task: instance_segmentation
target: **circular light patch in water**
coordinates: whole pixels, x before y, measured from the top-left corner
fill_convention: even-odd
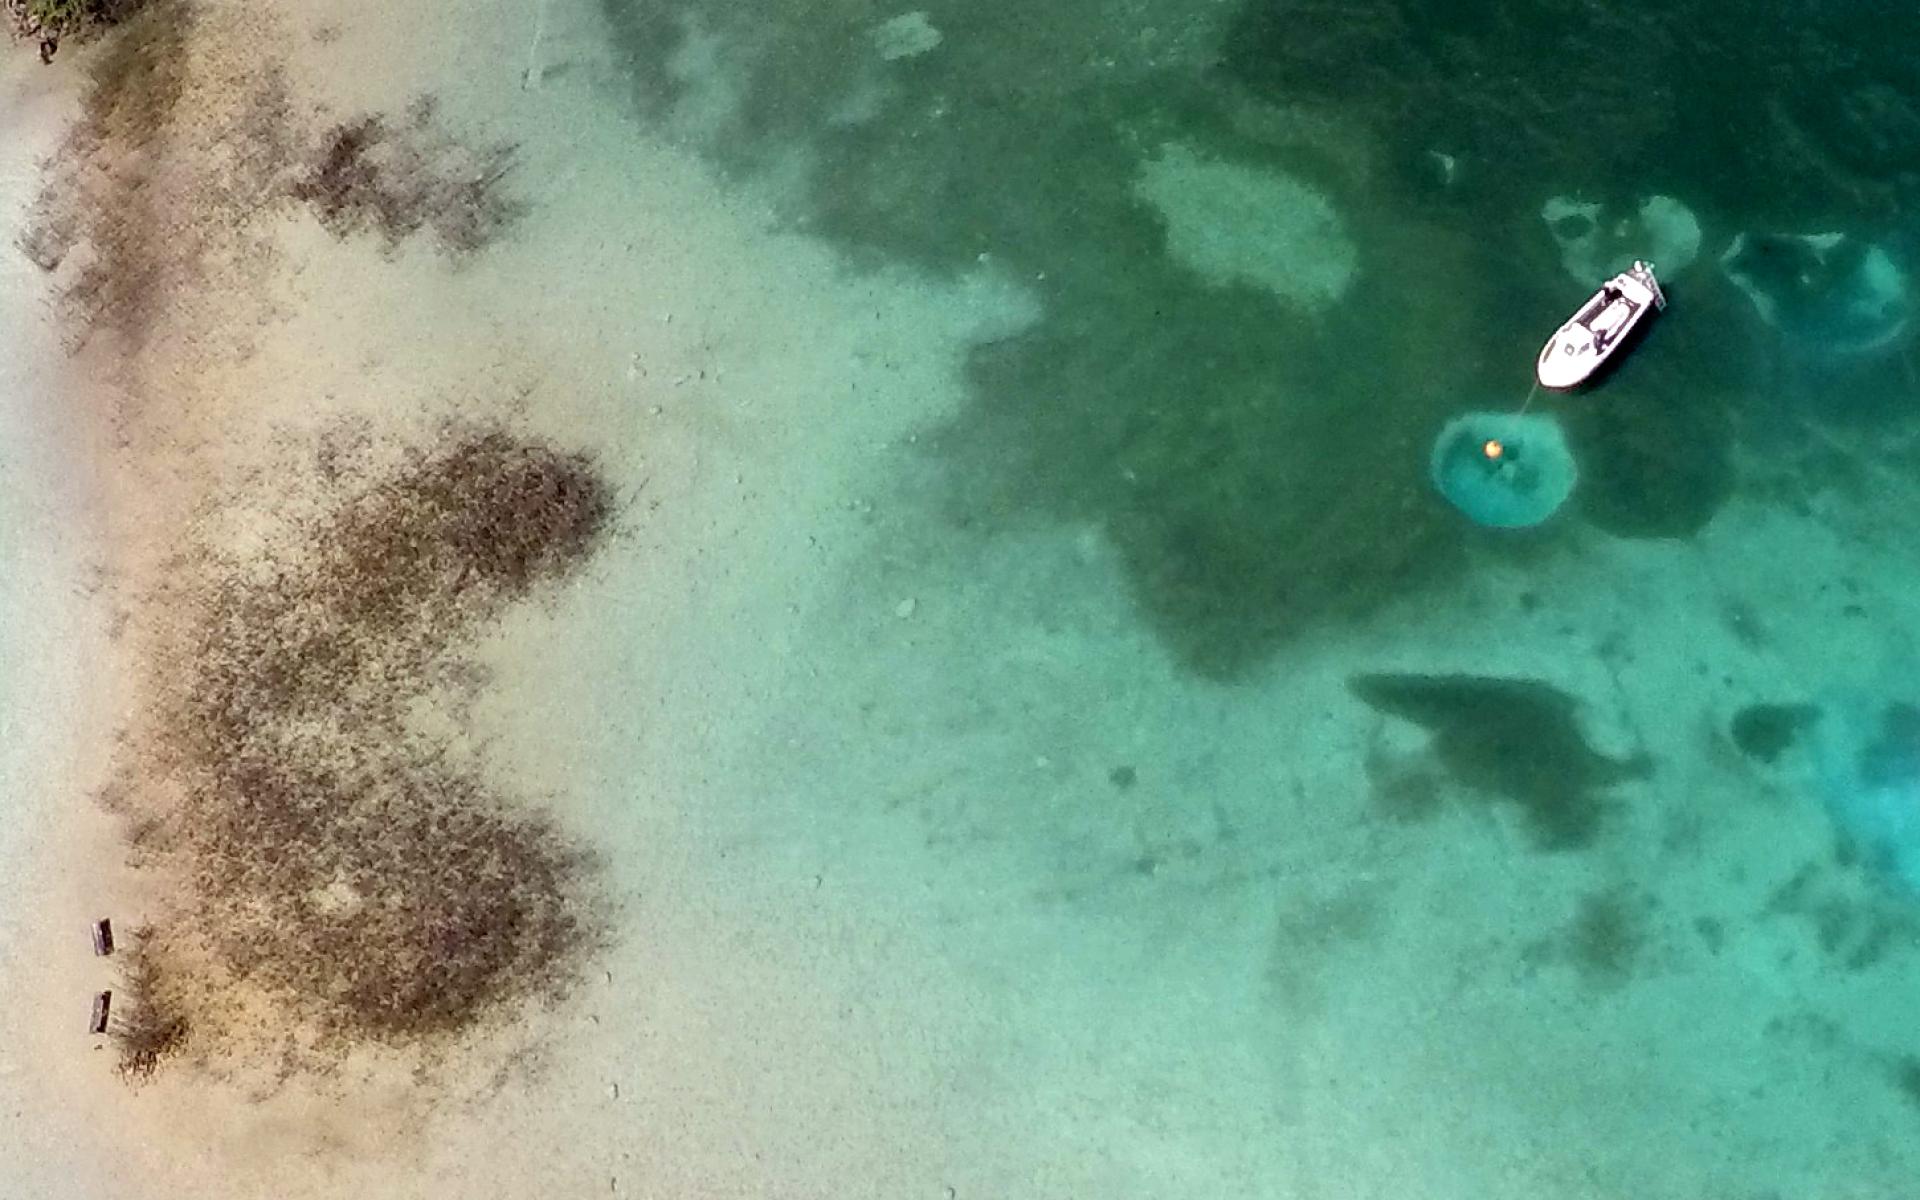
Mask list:
[[[1702,242],[1701,226],[1691,210],[1674,197],[1653,194],[1629,211],[1561,195],[1548,199],[1540,213],[1560,251],[1562,264],[1569,275],[1585,284],[1595,284],[1627,269],[1637,259],[1653,263],[1663,278],[1672,278],[1697,260]]]
[[[1908,275],[1882,246],[1842,234],[1776,235],[1741,233],[1720,260],[1727,277],[1749,297],[1764,323],[1811,350],[1838,358],[1869,354],[1896,345],[1909,334],[1913,310]]]
[[[1496,528],[1520,528],[1538,525],[1554,514],[1570,496],[1577,478],[1577,467],[1556,419],[1544,414],[1477,412],[1461,415],[1447,424],[1434,444],[1430,465],[1432,483],[1446,499],[1478,525]]]

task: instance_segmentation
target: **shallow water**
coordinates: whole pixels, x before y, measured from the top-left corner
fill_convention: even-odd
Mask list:
[[[51,414],[8,372],[9,423],[71,425],[107,526],[66,559],[23,546],[19,578],[96,580],[56,613],[0,589],[15,629],[84,628],[68,670],[124,735],[77,716],[39,721],[62,771],[2,850],[38,870],[15,927],[0,926],[9,999],[36,1015],[0,1064],[0,1169],[37,1182],[84,1160],[104,1195],[1437,1197],[1903,1196],[1917,1166],[1920,908],[1883,866],[1920,861],[1919,789],[1875,776],[1870,805],[1837,784],[1834,721],[1756,742],[1739,720],[1858,691],[1911,651],[1916,535],[1913,353],[1903,339],[1838,365],[1771,327],[1721,257],[1737,235],[1843,233],[1904,269],[1920,70],[1895,49],[1906,15],[1785,6],[1729,28],[1717,6],[1186,0],[881,10],[868,4],[489,0],[409,16],[372,5],[166,7],[92,47],[0,76],[62,161],[8,186],[8,214],[51,270],[19,266],[50,340],[44,371],[91,404]],[[1571,497],[1518,529],[1477,526],[1434,489],[1433,441],[1462,413],[1526,411],[1559,424],[1578,471]],[[1672,303],[1599,387],[1573,396],[1529,393],[1537,346],[1598,282],[1568,267],[1637,239],[1698,250],[1663,274]],[[73,1007],[112,966],[74,957],[82,914],[111,910],[160,970],[149,1005],[186,1021],[186,1037],[124,1086]],[[111,800],[84,822],[51,800],[79,791]]]

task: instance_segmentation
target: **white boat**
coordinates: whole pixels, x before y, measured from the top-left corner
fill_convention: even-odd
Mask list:
[[[1631,267],[1606,282],[1547,342],[1537,360],[1537,378],[1543,387],[1562,390],[1573,388],[1589,379],[1627,342],[1632,331],[1653,311],[1664,310],[1666,300],[1650,264],[1636,260]]]

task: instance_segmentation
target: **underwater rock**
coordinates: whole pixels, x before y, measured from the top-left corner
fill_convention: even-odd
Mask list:
[[[1435,181],[1443,190],[1453,189],[1459,177],[1459,160],[1457,156],[1437,150],[1428,150],[1425,157]]]
[[[1539,524],[1553,514],[1571,494],[1578,472],[1557,421],[1544,414],[1477,412],[1457,417],[1444,427],[1434,446],[1430,466],[1431,480],[1445,498],[1479,525],[1498,528],[1520,528]]]
[[[1540,213],[1560,250],[1562,264],[1570,276],[1589,286],[1627,269],[1636,259],[1651,262],[1664,279],[1671,279],[1697,260],[1702,238],[1701,228],[1694,214],[1681,202],[1668,196],[1654,194],[1629,211],[1563,196],[1550,197]]]
[[[1920,899],[1920,705],[1904,700],[1870,699],[1855,696],[1827,705],[1815,744],[1820,790],[1842,846],[1850,856],[1916,899]]]
[[[1564,850],[1588,845],[1598,832],[1604,804],[1598,790],[1616,782],[1648,776],[1652,762],[1643,755],[1621,760],[1594,751],[1580,731],[1575,698],[1540,681],[1466,675],[1364,674],[1349,679],[1350,690],[1375,709],[1413,722],[1432,734],[1432,750],[1443,766],[1462,782],[1520,807],[1541,850]]]
[[[1837,233],[1802,235],[1742,234],[1736,237],[1721,261],[1724,272],[1751,300],[1764,323],[1809,349],[1835,358],[1867,354],[1893,346],[1907,336],[1913,308],[1907,274],[1882,246]]]
[[[937,48],[943,39],[941,31],[931,23],[927,11],[917,10],[901,14],[878,25],[872,32],[873,41],[882,61],[892,61],[919,56]]]
[[[1730,725],[1730,733],[1735,744],[1743,754],[1764,764],[1771,765],[1792,746],[1819,715],[1816,707],[1804,704],[1753,704],[1743,708],[1734,715]]]

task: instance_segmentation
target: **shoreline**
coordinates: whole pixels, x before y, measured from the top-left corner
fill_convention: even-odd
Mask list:
[[[663,1120],[702,1122],[705,1133],[661,1177],[697,1188],[740,1171],[717,1132],[740,1121],[783,1143],[801,1128],[743,1108],[720,1077],[707,1078],[707,1054],[758,1056],[761,1036],[726,1025],[725,996],[806,994],[824,965],[765,940],[792,919],[722,864],[700,793],[719,783],[666,765],[705,753],[724,764],[739,737],[714,728],[738,703],[749,720],[787,672],[750,672],[748,687],[717,683],[766,636],[791,644],[801,602],[812,620],[871,536],[860,508],[930,414],[920,404],[898,407],[919,388],[936,400],[951,394],[952,343],[1010,302],[987,283],[951,296],[922,296],[913,281],[848,281],[829,254],[765,231],[751,197],[723,194],[701,167],[667,148],[536,142],[547,117],[483,125],[479,137],[521,136],[524,178],[541,178],[540,156],[576,163],[575,193],[542,203],[514,236],[455,271],[418,238],[384,253],[376,237],[335,239],[303,213],[272,219],[261,233],[274,257],[251,282],[224,294],[202,290],[145,345],[107,368],[112,446],[104,468],[118,574],[113,591],[130,610],[128,645],[148,648],[172,618],[146,609],[177,546],[177,530],[214,518],[243,542],[281,464],[311,460],[303,442],[342,421],[410,445],[444,415],[497,419],[594,451],[628,498],[644,497],[620,544],[588,565],[585,577],[511,615],[479,651],[502,683],[483,694],[478,738],[516,747],[490,765],[589,844],[620,846],[643,830],[666,835],[639,864],[615,861],[605,884],[615,908],[614,978],[652,975],[651,955],[672,944],[688,963],[708,955],[709,970],[627,999],[670,1005],[690,1021],[636,1060],[631,1034],[602,1033],[596,970],[558,1007],[521,1028],[485,1031],[452,1049],[427,1088],[407,1085],[407,1056],[355,1055],[341,1077],[293,1081],[263,1098],[187,1072],[132,1090],[83,1059],[80,1076],[58,1084],[60,1120],[117,1129],[116,1148],[91,1147],[104,1178],[142,1176],[206,1193],[209,1167],[237,1195],[339,1195],[351,1178],[385,1196],[487,1194],[464,1155],[519,1179],[531,1167],[497,1149],[509,1130],[536,1124],[548,1154],[578,1142],[578,1125],[601,1127],[604,1144],[626,1126],[618,1106],[603,1108],[609,1058],[633,1068],[658,1054],[699,1085]],[[637,207],[625,254],[556,282],[548,266],[557,259],[591,263],[595,199]],[[580,757],[551,755],[577,737],[582,704],[609,712],[632,705],[637,684],[652,680],[685,714],[665,725],[641,709],[607,722]],[[840,1146],[803,1175],[883,1177],[900,1167],[888,1142]],[[593,636],[601,620],[580,605],[650,613],[609,664]],[[364,70],[326,101],[321,120],[347,119],[396,80]],[[711,957],[709,920],[762,922],[753,959]],[[794,1050],[828,1035],[810,1006],[760,1019],[791,1030]],[[860,1052],[795,1058],[778,1069],[814,1081]],[[662,794],[635,830],[627,793],[637,767]],[[561,1176],[602,1187],[599,1161],[544,1162]],[[161,199],[187,196],[185,153],[169,157]],[[294,1180],[273,1165],[289,1150],[317,1156],[319,1171]],[[593,688],[555,678],[549,650],[578,658]],[[446,136],[458,139],[476,114],[443,96]],[[823,390],[854,404],[832,423],[814,419]],[[754,555],[760,579],[738,576],[716,550]],[[832,921],[866,923],[840,904],[800,917],[802,931],[837,909]],[[374,52],[340,31],[323,43],[330,54]],[[568,1064],[556,1080],[515,1065],[529,1057]],[[44,1057],[65,1058],[51,1013],[44,1031]],[[247,38],[226,41],[219,65],[245,61]],[[624,121],[580,127],[602,140],[628,133]],[[330,1097],[355,1096],[355,1116],[329,1115]],[[565,47],[566,23],[556,13],[544,46]],[[810,1092],[788,1090],[780,1101],[796,1118]],[[862,1086],[887,1091],[902,1082],[871,1074]]]
[[[970,350],[1020,333],[1052,299],[987,258],[955,277],[853,268],[828,245],[780,229],[779,195],[739,185],[619,107],[625,71],[592,4],[511,10],[480,0],[394,22],[373,0],[267,14],[230,0],[198,10],[230,34],[190,45],[177,101],[208,125],[175,132],[115,250],[169,289],[157,310],[115,314],[149,339],[121,355],[112,328],[76,359],[55,346],[23,378],[68,381],[90,400],[34,461],[62,497],[36,514],[39,656],[72,704],[25,710],[54,763],[25,765],[32,741],[0,748],[34,820],[0,832],[33,856],[33,883],[0,899],[0,950],[27,1032],[0,1065],[1,1144],[21,1130],[31,1194],[307,1200],[597,1194],[675,1197],[1265,1197],[1277,1191],[1676,1200],[1828,1170],[1892,1171],[1839,1141],[1905,1127],[1889,1067],[1903,960],[1838,973],[1817,942],[1837,905],[1885,948],[1905,927],[1824,863],[1824,816],[1725,742],[1737,699],[1792,699],[1808,662],[1836,673],[1879,652],[1833,615],[1839,599],[1776,569],[1790,555],[1895,628],[1917,608],[1894,564],[1742,496],[1693,541],[1621,541],[1574,523],[1530,560],[1476,554],[1457,588],[1389,599],[1380,619],[1308,639],[1231,685],[1194,678],[1146,619],[1110,525],[1043,520],[985,534],[947,510],[937,432],[971,416]],[[357,1041],[326,1071],[187,1059],[133,1090],[72,1032],[97,969],[82,931],[99,914],[128,935],[166,882],[125,868],[118,826],[85,793],[124,724],[154,721],[151,659],[110,683],[84,667],[166,646],[193,614],[152,608],[159,584],[246,581],[223,567],[316,561],[297,519],[337,512],[339,480],[375,479],[452,417],[592,454],[622,504],[617,536],[573,575],[537,589],[433,661],[464,681],[414,694],[509,813],[543,815],[593,853],[609,941],[557,1001],[504,1006],[461,1038],[401,1047]],[[1356,701],[1356,672],[1533,678],[1573,699],[1601,753],[1647,752],[1659,769],[1599,800],[1604,837],[1584,853],[1539,853],[1523,816],[1451,775],[1428,732]],[[695,118],[725,109],[730,65],[687,54]],[[470,199],[502,151],[511,218]],[[1769,649],[1735,603],[1751,594],[1794,642]],[[99,518],[99,546],[67,542],[64,519]],[[1779,890],[1799,870],[1812,880],[1784,912]],[[13,254],[0,278],[43,278]],[[1400,785],[1423,811],[1390,811]]]

